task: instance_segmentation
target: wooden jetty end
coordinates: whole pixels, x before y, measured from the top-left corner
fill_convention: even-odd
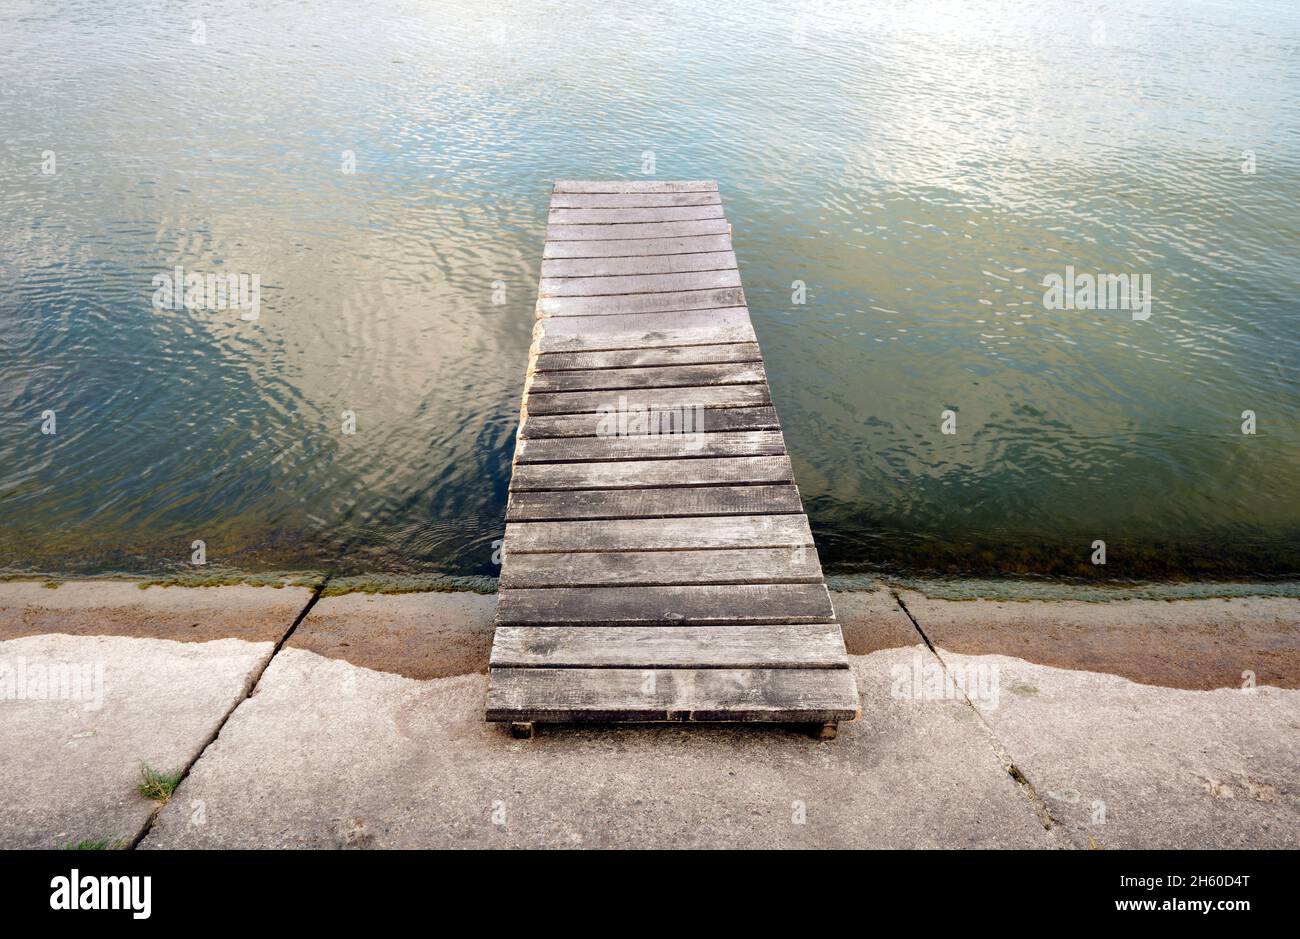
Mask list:
[[[859,699],[769,390],[717,186],[712,182],[560,182],[554,187],[510,490],[486,717],[531,735],[533,722],[616,721],[754,721],[816,724],[828,738],[839,721],[858,717]]]

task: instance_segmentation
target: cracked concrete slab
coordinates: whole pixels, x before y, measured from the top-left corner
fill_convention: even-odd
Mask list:
[[[1266,687],[1201,691],[1155,687],[1108,674],[1054,668],[1006,656],[969,656],[938,648],[945,665],[978,691],[971,696],[988,726],[1077,846],[1113,848],[1300,848],[1300,691]]]
[[[161,772],[176,772],[194,759],[233,706],[244,696],[252,676],[272,654],[273,643],[228,639],[194,642],[112,636],[55,635],[26,636],[0,642],[0,752],[3,756],[5,783],[0,788],[0,848],[53,848],[83,841],[131,842],[139,833],[156,806],[137,792],[141,762]]]
[[[1119,675],[1144,684],[1187,689],[1238,688],[1246,681],[1286,688],[1300,688],[1300,599],[1276,597],[1178,600],[1126,600],[1105,602],[944,600],[932,599],[914,591],[900,591],[903,602],[934,645],[969,655],[1000,654],[1061,668]]]
[[[897,649],[852,659],[863,696],[864,719],[842,725],[836,741],[820,742],[796,729],[735,725],[709,726],[655,725],[543,730],[532,741],[518,741],[482,719],[486,679],[478,675],[422,680],[377,671],[289,646],[276,655],[253,696],[240,706],[163,812],[141,846],[151,848],[318,847],[1053,847],[1056,843],[1039,822],[1020,788],[998,763],[973,710],[962,701],[901,702],[890,700],[891,672],[926,649]],[[195,821],[195,804],[203,806],[202,822]]]
[[[941,668],[887,589],[834,594],[865,704],[863,721],[841,725],[840,740],[820,744],[794,728],[668,726],[544,730],[533,742],[515,741],[481,719],[494,597],[471,594],[352,595],[324,598],[313,608],[163,812],[144,846],[337,846],[1060,847],[1300,847],[1295,774],[1300,691],[1263,687],[1242,693],[1240,671],[1253,667],[1261,684],[1300,685],[1297,601],[1274,598],[1093,603],[906,600],[955,673],[976,677],[975,709],[943,687]],[[11,781],[0,793],[0,846],[49,847],[78,840],[131,840],[154,808],[135,791],[140,761],[175,770],[198,754],[311,596],[301,587],[138,588],[131,582],[71,582],[53,591],[34,583],[0,583],[0,687],[20,660],[91,667],[91,701],[67,697],[0,701],[0,745]],[[1061,825],[1046,832],[1036,817],[1038,795]],[[102,708],[93,705],[95,664],[104,667]],[[1019,786],[1004,770],[1001,759],[1013,760],[1028,784]]]
[[[884,649],[913,646],[920,639],[912,622],[899,606],[891,592],[884,587],[869,590],[833,591],[831,595],[835,611],[840,622],[847,650],[851,654],[863,655]]]

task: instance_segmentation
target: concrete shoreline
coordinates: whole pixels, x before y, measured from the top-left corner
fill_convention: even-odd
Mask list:
[[[1300,599],[1282,597],[1094,602],[937,600],[913,590],[878,589],[833,593],[863,700],[863,720],[842,726],[840,740],[820,744],[788,728],[658,726],[556,729],[522,745],[481,720],[494,597],[476,593],[345,594],[318,598],[306,587],[139,587],[128,581],[70,581],[53,590],[37,582],[0,582],[0,751],[15,755],[0,803],[0,847],[54,847],[89,839],[152,847],[767,846],[1300,847]],[[33,684],[32,674],[94,666],[103,677],[99,703]],[[141,762],[161,771],[189,770],[172,799],[161,809],[135,792]]]

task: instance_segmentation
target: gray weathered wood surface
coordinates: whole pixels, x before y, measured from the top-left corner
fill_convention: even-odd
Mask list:
[[[661,293],[734,287],[740,287],[739,271],[733,269],[626,275],[543,277],[539,289],[540,295],[546,297],[607,297],[626,294]]]
[[[729,548],[685,551],[637,551],[516,554],[502,571],[501,588],[529,587],[634,586],[667,586],[689,584],[723,584],[821,583],[822,575],[815,552],[788,548]]]
[[[662,347],[563,353],[545,353],[535,356],[535,375],[555,371],[697,364],[713,364],[725,362],[762,362],[757,342],[724,344]]]
[[[659,292],[647,292],[598,296],[541,296],[537,303],[537,313],[542,316],[603,316],[695,310],[712,310],[739,307],[745,304],[743,289],[739,287],[722,287]]]
[[[771,407],[710,408],[706,411],[692,414],[692,430],[705,432],[780,429],[775,410]],[[564,415],[532,415],[519,437],[530,438],[585,437],[597,435],[608,422],[606,415],[598,413]],[[661,428],[684,419],[683,413],[677,410],[645,412],[644,419],[636,421],[629,420],[626,425],[626,434],[632,436],[649,433],[659,433]]]
[[[793,474],[749,314],[720,194],[714,182],[560,181],[554,185],[510,491],[487,707],[490,721],[748,721],[832,723],[858,716],[858,695]]]
[[[535,373],[532,377],[530,394],[565,391],[638,389],[643,388],[688,387],[761,383],[766,381],[766,375],[761,362],[748,361],[658,366],[612,367],[567,370]]]
[[[685,551],[733,547],[812,547],[813,541],[806,517],[802,514],[753,515],[685,518],[628,518],[609,520],[575,520],[536,522],[507,522],[504,551],[517,554],[573,550],[600,551],[641,550]]]
[[[534,326],[534,345],[536,353],[641,349],[757,342],[745,306],[722,309],[652,314],[630,314],[595,317],[575,316],[552,316]]]
[[[581,193],[563,192],[556,190],[551,201],[551,208],[610,208],[720,205],[721,200],[718,191],[678,192]]]
[[[541,278],[563,278],[666,274],[705,271],[725,271],[739,269],[733,251],[721,251],[630,257],[606,257],[544,260],[541,267]]]
[[[629,460],[779,455],[784,454],[784,443],[780,431],[704,432],[689,428],[684,432],[678,427],[677,432],[667,429],[663,433],[550,439],[519,439],[516,448],[516,464],[586,463],[598,460]],[[618,423],[611,420],[610,425],[616,432]]]
[[[770,391],[765,381],[744,384],[701,387],[678,387],[643,389],[605,390],[597,392],[554,392],[529,396],[528,406],[530,414],[549,414],[602,413],[602,408],[607,413],[640,409],[656,410],[670,409],[726,408],[771,405]]]
[[[488,721],[572,722],[577,721],[697,721],[826,723],[854,719],[858,713],[858,693],[849,668],[722,669],[642,668],[494,668],[487,706]]]
[[[797,488],[793,484],[781,485],[761,485],[678,487],[620,490],[595,490],[527,491],[510,493],[507,511],[507,522],[555,520],[673,518],[675,517],[803,513]]]
[[[648,668],[837,668],[846,665],[846,655],[838,624],[771,624],[742,629],[723,629],[685,626],[666,629],[657,626],[631,627],[615,630],[587,626],[565,627],[500,627],[496,633],[490,661],[491,667]]]
[[[608,489],[613,488],[648,488],[793,482],[793,471],[787,455],[768,457],[747,457],[652,460],[571,464],[522,464],[515,467],[511,483],[511,491]]]
[[[834,615],[826,588],[819,584],[672,585],[654,586],[511,588],[500,593],[496,620],[499,625],[568,625],[587,624],[615,627],[625,625],[707,625],[730,626],[779,622],[802,623],[833,621]]]

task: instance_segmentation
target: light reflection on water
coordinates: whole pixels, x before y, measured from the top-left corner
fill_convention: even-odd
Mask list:
[[[717,178],[798,480],[828,569],[1097,574],[1087,560],[1093,538],[1109,542],[1108,575],[1231,575],[1300,572],[1298,279],[1300,198],[1300,15],[1293,6],[1157,3],[1096,13],[1063,4],[687,4],[672,13],[644,4],[511,4],[494,13],[472,3],[221,3],[204,6],[205,45],[194,45],[190,11],[168,4],[53,2],[0,7],[0,274],[0,403],[0,568],[157,573],[186,568],[192,539],[205,539],[211,562],[236,568],[492,574],[492,540],[499,539],[550,184],[554,179],[636,177],[644,150],[654,150],[658,178]],[[1070,265],[1081,271],[1150,273],[1155,295],[1152,319],[1134,323],[1124,311],[1045,311],[1041,279]],[[174,268],[260,273],[262,317],[151,308],[151,277]],[[1243,409],[1259,413],[1258,436],[1238,432]],[[958,412],[958,435],[939,434],[942,410]],[[57,410],[58,435],[38,433],[44,409]],[[808,283],[808,305],[791,305],[791,281]],[[357,413],[357,435],[340,434],[342,411]],[[43,151],[56,151],[58,173],[40,174]],[[1242,150],[1257,152],[1257,173],[1241,173]],[[506,304],[492,304],[492,282],[506,283]],[[356,174],[341,171],[344,150],[356,154]]]

